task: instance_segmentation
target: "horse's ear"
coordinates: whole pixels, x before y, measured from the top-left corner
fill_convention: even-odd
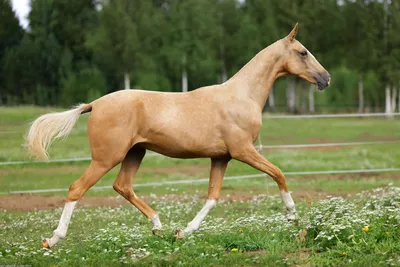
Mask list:
[[[287,37],[287,38],[291,43],[294,39],[295,41],[296,34],[297,36],[298,28],[298,23],[296,23],[296,24],[292,30]]]

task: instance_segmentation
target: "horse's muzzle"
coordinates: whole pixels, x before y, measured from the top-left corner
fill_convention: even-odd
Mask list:
[[[322,73],[315,73],[314,77],[315,79],[319,90],[322,90],[326,88],[330,85],[331,77],[329,73],[328,72],[324,72]]]

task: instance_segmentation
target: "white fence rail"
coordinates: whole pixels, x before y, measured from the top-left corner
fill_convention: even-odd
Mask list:
[[[353,146],[366,145],[387,144],[391,144],[400,143],[400,140],[394,140],[392,141],[381,141],[359,142],[353,142],[331,143],[309,144],[302,144],[280,145],[268,145],[256,146],[257,148],[268,149],[286,149],[307,148],[330,147]],[[52,163],[66,163],[71,162],[90,161],[92,157],[82,157],[78,158],[58,159],[46,161],[18,161],[0,162],[0,166],[15,165],[35,164]],[[151,157],[164,156],[159,154],[149,152],[151,153],[146,154],[146,157]]]
[[[322,174],[326,175],[347,174],[373,173],[392,172],[400,172],[400,168],[384,168],[380,169],[363,169],[341,170],[314,171],[307,171],[287,172],[283,173],[287,176],[317,175]],[[183,180],[163,181],[146,183],[138,184],[134,184],[133,187],[156,187],[168,185],[190,184],[201,183],[208,183],[209,178],[200,178],[198,179]],[[43,193],[60,192],[64,192],[68,191],[68,187],[63,188],[42,189],[30,190],[24,190],[5,192],[0,192],[0,194],[4,195],[9,194],[28,194]],[[224,177],[225,181],[233,180],[250,179],[258,178],[266,176],[266,174],[251,174],[253,175],[230,176]],[[93,186],[90,190],[97,190],[112,189],[112,186]]]
[[[400,113],[389,113],[391,114],[383,113],[358,113],[336,114],[319,114],[297,115],[272,115],[268,113],[269,114],[263,114],[263,118],[274,119],[298,119],[319,118],[347,118],[368,117],[386,117],[399,116],[400,114]],[[24,131],[0,131],[0,135],[13,134],[24,133]]]
[[[347,114],[319,114],[299,115],[277,115],[263,114],[263,118],[280,119],[296,119],[315,118],[347,118],[368,117],[384,117],[399,116],[400,114],[400,113],[388,113],[390,114],[384,113],[351,113]]]

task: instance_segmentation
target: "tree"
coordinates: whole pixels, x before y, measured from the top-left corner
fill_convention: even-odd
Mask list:
[[[3,70],[4,78],[4,85],[8,92],[8,97],[10,97],[17,103],[26,103],[31,104],[35,103],[35,95],[36,87],[37,71],[40,69],[38,48],[36,44],[28,34],[25,34],[21,42],[18,46],[8,50],[4,61]],[[8,98],[8,103],[11,101]]]
[[[235,63],[235,58],[237,54],[236,43],[234,37],[238,31],[240,26],[243,12],[238,6],[237,1],[233,0],[221,0],[217,2],[218,26],[218,37],[217,52],[219,63],[220,74],[217,80],[222,83],[226,81],[228,77],[234,74],[236,68]]]
[[[100,14],[98,27],[94,29],[93,33],[89,33],[87,45],[93,52],[95,61],[100,68],[104,73],[108,73],[111,79],[118,80],[123,77],[125,89],[130,89],[130,74],[134,69],[136,65],[135,59],[137,56],[137,52],[139,45],[139,41],[137,35],[137,26],[133,22],[130,13],[135,7],[133,1],[125,0],[119,0],[104,4]],[[119,87],[120,82],[117,82],[115,86]]]
[[[400,76],[400,38],[398,33],[400,29],[400,5],[398,1],[386,1],[383,1],[384,22],[383,31],[384,36],[381,40],[382,46],[381,55],[379,58],[379,73],[383,82],[386,83],[385,88],[385,100],[386,107],[385,109],[386,113],[390,114],[395,111],[396,105],[397,89],[400,83],[399,74]]]
[[[299,21],[300,7],[300,2],[293,0],[285,0],[280,3],[277,9],[281,16],[277,18],[279,25],[282,25],[281,31],[284,31],[283,37],[287,34],[289,30],[293,28],[295,22]],[[287,110],[292,113],[298,111],[296,89],[298,85],[299,79],[289,75],[286,79],[286,96]]]
[[[35,83],[37,85],[36,96],[37,96],[36,101],[39,105],[57,104],[59,100],[58,98],[60,94],[59,85],[60,85],[59,72],[58,72],[62,49],[55,35],[53,25],[55,25],[57,18],[54,12],[54,0],[33,0],[31,10],[29,14],[29,19],[30,35],[37,49],[37,65],[40,66],[37,70],[37,75]]]
[[[280,34],[281,29],[278,25],[278,21],[276,15],[278,11],[279,3],[273,0],[251,0],[246,2],[246,12],[254,19],[246,21],[246,23],[254,23],[256,31],[258,31],[253,34],[258,37],[251,40],[258,42],[257,47],[258,45],[257,51],[254,51],[252,57],[258,52],[272,43],[279,39],[285,35]],[[275,110],[275,98],[274,89],[271,89],[270,93],[268,97],[268,106],[272,109],[270,110]],[[244,44],[248,43],[248,39],[243,39]]]
[[[337,56],[340,52],[339,48],[347,41],[342,38],[340,33],[344,30],[344,21],[340,13],[338,2],[335,0],[326,0],[321,3],[321,0],[306,0],[301,2],[299,16],[299,20],[301,23],[301,37],[302,42],[315,57],[328,69],[340,66],[341,63]],[[314,98],[315,86],[311,84],[308,86],[302,86],[303,90],[302,95],[302,107],[305,108],[307,100],[306,92],[308,88],[308,111],[312,113],[315,111],[315,102]],[[317,29],[325,29],[323,30],[315,30]]]
[[[194,0],[181,1],[177,0],[172,0],[168,6],[167,15],[167,22],[169,27],[165,29],[165,33],[163,53],[166,58],[168,67],[174,70],[174,74],[181,76],[182,87],[182,91],[188,91],[189,87],[196,88],[208,84],[215,83],[215,75],[218,65],[216,48],[218,43],[218,27],[215,27],[218,23],[215,4],[213,0],[198,1]],[[189,82],[188,76],[191,78]]]
[[[7,0],[0,0],[0,90],[1,88],[0,102],[5,103],[8,95],[13,94],[12,88],[5,86],[5,81],[6,76],[3,75],[6,70],[4,61],[6,57],[6,53],[11,50],[19,44],[23,36],[23,30],[19,24],[18,18],[16,16],[13,10],[11,5],[11,1]]]
[[[91,51],[85,44],[87,34],[92,31],[95,25],[97,17],[95,6],[97,1],[95,0],[58,0],[53,2],[53,16],[55,19],[51,27],[56,38],[63,49],[68,49],[72,54],[72,66],[74,70],[78,70],[81,67],[85,67],[91,60]]]
[[[142,88],[147,90],[170,91],[171,87],[170,81],[167,79],[166,62],[165,58],[161,52],[163,47],[163,40],[167,27],[169,27],[166,22],[166,7],[161,3],[155,3],[151,1],[145,1],[135,0],[135,7],[129,14],[134,24],[137,25],[137,38],[139,39],[135,61],[137,66],[133,76],[136,80],[135,84],[135,88]]]
[[[95,67],[89,68],[83,68],[78,72],[74,72],[69,74],[66,79],[63,79],[62,84],[62,104],[69,106],[83,101],[90,102],[100,97],[106,93],[106,82],[101,72]]]
[[[240,51],[240,53],[236,53],[236,57],[234,63],[236,69],[233,71],[237,72],[241,68],[259,52],[263,49],[260,38],[259,30],[257,24],[254,19],[248,12],[244,13],[238,30],[233,37],[235,41],[236,45],[235,44],[236,51]],[[251,40],[251,42],[248,41]]]
[[[344,15],[346,19],[346,30],[344,33],[348,41],[346,47],[348,54],[346,52],[347,64],[358,72],[358,85],[359,107],[359,111],[360,113],[364,111],[364,77],[368,70],[373,68],[376,63],[380,49],[377,45],[379,42],[381,29],[375,25],[384,25],[381,21],[382,15],[377,8],[380,3],[374,2],[367,2],[363,0],[358,0],[354,1],[346,0],[344,7]]]

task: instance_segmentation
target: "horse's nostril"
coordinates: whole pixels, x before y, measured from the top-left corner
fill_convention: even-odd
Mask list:
[[[329,73],[327,72],[326,71],[326,75],[325,78],[326,76],[327,85],[329,86],[330,85],[331,77]]]

